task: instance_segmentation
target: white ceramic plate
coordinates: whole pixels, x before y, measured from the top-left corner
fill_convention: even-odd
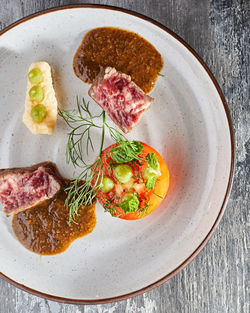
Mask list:
[[[167,196],[158,209],[146,218],[136,221],[126,221],[113,218],[103,210],[101,206],[97,205],[97,226],[91,234],[75,241],[66,252],[58,255],[41,257],[25,249],[17,240],[13,234],[10,221],[0,212],[0,270],[3,276],[16,285],[28,291],[51,299],[76,303],[96,303],[119,300],[147,291],[170,278],[186,265],[203,247],[220,219],[230,187],[233,165],[233,147],[231,129],[226,104],[217,84],[205,65],[191,49],[174,34],[162,26],[135,13],[107,7],[79,6],[49,10],[32,16],[18,22],[2,32],[0,39],[0,135],[0,168],[26,166],[46,160],[56,162],[62,174],[67,177],[73,177],[73,168],[65,163],[66,126],[59,118],[54,135],[32,135],[22,122],[28,68],[31,62],[43,60],[51,64],[56,74],[55,86],[59,102],[63,108],[74,108],[76,95],[83,96],[89,99],[87,92],[89,87],[75,76],[72,69],[72,58],[83,36],[88,30],[102,26],[115,26],[136,32],[154,45],[161,54],[164,60],[163,77],[159,77],[151,95],[156,99],[150,110],[146,112],[140,124],[128,135],[129,139],[142,140],[157,149],[162,155],[168,164],[171,176],[170,188]],[[97,111],[97,105],[92,102],[91,107]],[[106,147],[111,141],[107,136]]]

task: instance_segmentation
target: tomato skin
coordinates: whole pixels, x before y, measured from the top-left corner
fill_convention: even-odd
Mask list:
[[[166,163],[158,152],[150,146],[144,143],[140,142],[143,146],[143,150],[140,156],[144,157],[149,153],[155,153],[155,154],[160,166],[161,176],[158,177],[155,185],[154,190],[148,190],[144,188],[142,184],[137,186],[139,200],[142,207],[148,202],[149,206],[147,210],[143,215],[138,211],[125,213],[122,208],[116,205],[113,215],[122,219],[129,220],[133,220],[140,219],[148,215],[156,209],[164,198],[166,196],[169,185],[169,172]],[[109,165],[113,161],[110,156],[110,150],[118,144],[113,144],[105,149],[102,153],[103,171],[103,175],[111,177],[115,180],[112,170]],[[116,193],[117,189],[119,192],[119,199],[121,196],[121,187],[117,185],[117,181],[115,181],[116,186],[107,194],[104,193],[100,190],[97,195],[97,198],[101,205],[105,207],[106,205],[106,201],[112,201],[118,196]],[[141,165],[136,164],[138,163],[133,164],[134,168],[134,171],[143,173],[145,168],[147,165],[146,161]],[[133,181],[138,184],[140,181],[136,179]],[[124,193],[128,192],[125,185]],[[140,178],[141,181],[144,178]],[[142,181],[145,183],[145,180]]]

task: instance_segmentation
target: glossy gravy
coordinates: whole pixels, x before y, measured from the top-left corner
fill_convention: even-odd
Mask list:
[[[26,210],[15,215],[12,220],[12,227],[15,234],[18,239],[25,247],[33,252],[43,255],[50,255],[60,253],[66,250],[73,240],[86,235],[92,232],[96,224],[96,217],[95,212],[96,202],[91,206],[81,207],[78,211],[79,215],[77,217],[77,224],[72,222],[69,227],[68,222],[69,210],[64,204],[66,198],[66,194],[64,190],[62,190],[51,200],[45,202],[33,208]]]
[[[131,76],[133,81],[146,93],[150,92],[154,86],[157,77],[163,66],[163,61],[160,54],[153,45],[143,38],[135,33],[118,28],[108,27],[101,27],[89,31],[84,37],[74,57],[73,64],[73,68],[76,75],[78,77],[86,83],[92,83],[102,68],[105,68],[109,66],[114,67],[119,71],[120,71]]]

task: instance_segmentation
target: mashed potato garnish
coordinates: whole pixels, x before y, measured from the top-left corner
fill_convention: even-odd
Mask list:
[[[23,121],[27,128],[34,134],[47,134],[51,135],[53,133],[56,122],[57,116],[57,106],[58,106],[56,97],[52,82],[51,70],[50,65],[46,62],[37,62],[31,64],[29,68],[27,89],[26,93],[25,106],[25,111],[23,115]]]

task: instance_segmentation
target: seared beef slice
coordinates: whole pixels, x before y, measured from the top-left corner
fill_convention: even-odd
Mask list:
[[[89,95],[106,111],[111,118],[124,133],[127,133],[132,130],[137,123],[139,123],[143,113],[148,109],[153,100],[154,99],[144,94],[144,92],[132,81],[130,76],[115,70],[115,68],[107,67],[105,70],[101,71],[95,80],[89,91]]]
[[[30,208],[40,203],[53,197],[61,188],[63,183],[63,179],[58,172],[55,164],[48,162],[43,162],[30,167],[22,168],[6,169],[0,170],[0,201],[2,205],[2,208],[6,215],[9,216]]]

